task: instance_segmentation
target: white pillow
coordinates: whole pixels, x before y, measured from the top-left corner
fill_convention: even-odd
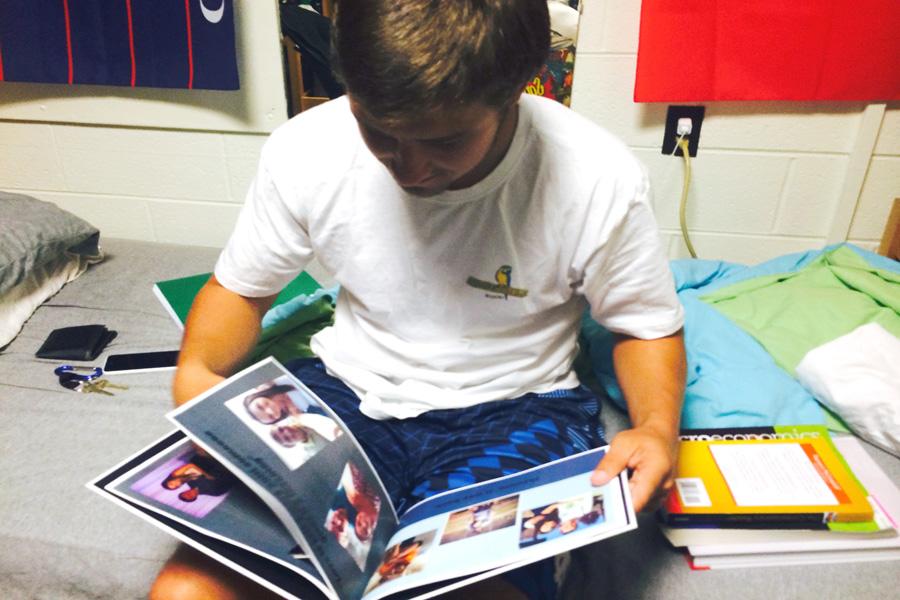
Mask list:
[[[893,454],[900,456],[900,340],[877,323],[868,323],[847,334],[811,350],[805,356],[796,369],[797,378],[819,401],[841,417],[857,435]]]

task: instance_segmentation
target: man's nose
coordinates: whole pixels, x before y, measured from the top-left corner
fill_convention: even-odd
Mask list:
[[[396,145],[391,162],[391,171],[398,184],[402,187],[413,187],[427,180],[431,174],[428,160],[420,145],[407,142],[400,142]]]

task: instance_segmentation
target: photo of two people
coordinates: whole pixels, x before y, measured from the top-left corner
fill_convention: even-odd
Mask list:
[[[341,435],[342,431],[336,422],[311,398],[299,389],[285,376],[263,384],[246,393],[225,402],[226,406],[237,416],[239,420],[267,444],[289,469],[294,470],[298,468],[328,444]]]
[[[325,520],[324,528],[334,536],[340,546],[344,548],[361,570],[365,568],[366,559],[371,548],[371,543],[381,508],[381,500],[377,492],[377,485],[367,480],[362,471],[352,462],[348,462],[343,469],[341,478]]]
[[[522,548],[546,541],[605,522],[604,502],[602,494],[585,494],[570,499],[523,511],[522,516],[519,546]]]
[[[189,448],[153,469],[130,487],[133,491],[190,515],[199,518],[204,517],[225,500],[228,492],[237,481],[225,468],[208,456],[195,448]]]

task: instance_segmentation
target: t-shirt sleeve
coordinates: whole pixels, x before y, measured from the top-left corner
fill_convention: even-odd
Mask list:
[[[243,296],[262,297],[277,293],[304,269],[312,257],[313,253],[306,223],[303,199],[292,194],[291,204],[287,202],[284,194],[266,167],[263,158],[253,181],[231,237],[220,255],[215,268],[215,276],[224,287]]]
[[[644,174],[637,184],[617,191],[627,197],[614,200],[621,208],[604,211],[605,222],[582,233],[582,245],[588,245],[583,266],[582,292],[590,304],[591,317],[611,331],[644,339],[654,339],[675,333],[682,327],[684,319],[682,307],[675,292],[674,281],[660,238],[649,200],[649,182]],[[591,228],[592,220],[586,219],[586,227]],[[605,199],[600,204],[609,204],[611,200]]]

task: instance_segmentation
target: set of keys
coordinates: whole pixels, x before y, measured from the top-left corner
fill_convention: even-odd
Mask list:
[[[127,390],[128,386],[115,384],[106,379],[102,379],[103,371],[100,367],[85,367],[66,365],[62,365],[53,371],[58,376],[60,385],[71,390],[82,393],[97,393],[113,397],[114,393],[109,389]],[[78,373],[78,371],[90,371],[87,373]]]
[[[99,393],[104,395],[113,396],[113,392],[108,390],[107,388],[122,390],[128,389],[128,386],[110,383],[112,382],[105,379],[93,379],[95,380],[82,381],[73,389],[78,392],[85,393]]]

